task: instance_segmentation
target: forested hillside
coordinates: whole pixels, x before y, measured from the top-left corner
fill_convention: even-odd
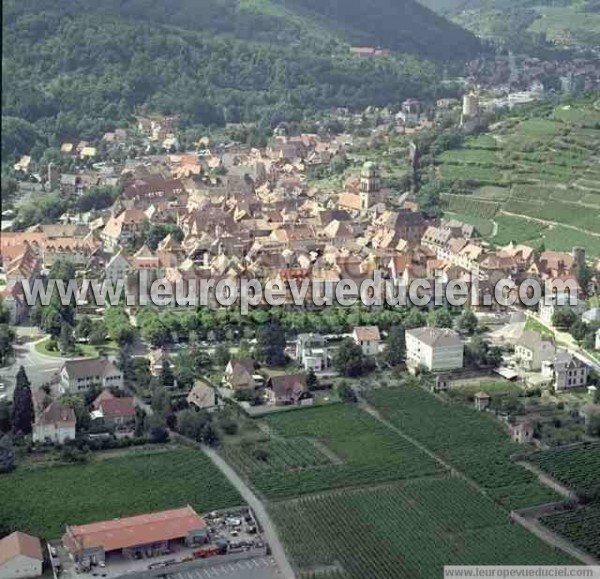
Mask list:
[[[332,0],[320,6],[329,13],[326,21],[309,10],[309,0],[168,0],[3,0],[3,155],[20,154],[36,144],[40,149],[69,136],[92,137],[129,119],[134,110],[142,106],[160,112],[181,114],[184,125],[212,125],[251,120],[269,125],[282,119],[293,120],[333,106],[360,107],[387,104],[409,96],[433,96],[436,91],[436,67],[416,57],[399,54],[389,58],[360,60],[350,55],[348,40],[358,32],[361,41],[447,59],[454,53],[434,40],[442,36],[452,43],[458,57],[477,50],[477,41],[469,34],[409,0],[371,2],[374,15],[361,25],[362,11],[351,7],[345,17],[339,7],[350,3]],[[376,34],[377,19],[382,22],[381,35]]]

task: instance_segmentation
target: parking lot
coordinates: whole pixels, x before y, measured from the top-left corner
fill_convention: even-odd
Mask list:
[[[168,579],[213,579],[219,577],[223,579],[268,579],[275,578],[282,579],[283,577],[273,557],[259,557],[261,558],[250,559],[216,565],[211,567],[189,570],[167,575]]]

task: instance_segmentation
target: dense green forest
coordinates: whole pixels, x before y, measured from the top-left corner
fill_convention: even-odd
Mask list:
[[[478,45],[473,36],[409,0],[378,0],[369,4],[374,13],[367,19],[357,3],[342,11],[350,3],[339,0],[311,4],[310,0],[168,0],[3,0],[3,39],[2,152],[4,161],[34,148],[34,156],[70,137],[91,138],[130,121],[133,112],[142,108],[163,113],[180,113],[184,126],[222,125],[227,122],[254,121],[269,127],[281,120],[300,120],[332,106],[360,107],[396,103],[409,96],[432,97],[438,94],[439,67],[419,57],[444,58],[454,55],[447,44],[435,43],[442,37],[453,46],[456,57],[476,52]],[[351,57],[348,42],[358,30],[363,42],[415,52],[420,56],[401,54],[374,60]],[[380,37],[375,31],[378,19],[382,24]],[[314,14],[327,12],[327,19]]]

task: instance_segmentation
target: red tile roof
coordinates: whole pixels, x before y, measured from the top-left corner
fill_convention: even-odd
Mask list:
[[[78,526],[67,526],[67,530],[62,540],[66,547],[73,553],[86,549],[101,547],[105,552],[163,541],[179,539],[185,537],[189,532],[204,529],[206,525],[204,519],[197,514],[190,505],[184,508],[148,514]]]
[[[111,419],[122,417],[135,417],[135,405],[133,397],[125,397],[123,398],[119,398],[105,399],[101,401],[98,406],[102,411],[104,417]]]

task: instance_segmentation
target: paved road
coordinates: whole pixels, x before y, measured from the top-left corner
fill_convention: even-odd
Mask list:
[[[248,505],[252,509],[261,525],[266,539],[271,548],[271,551],[285,579],[295,579],[295,574],[288,560],[282,544],[280,541],[275,528],[266,510],[261,502],[252,491],[238,475],[214,450],[207,447],[203,447],[203,451],[227,478],[238,491]]]
[[[10,366],[0,369],[0,380],[6,387],[0,394],[6,394],[7,398],[11,398],[15,383],[15,377],[21,364],[25,369],[33,389],[35,389],[57,377],[64,361],[61,357],[52,357],[40,354],[34,350],[34,343],[26,343],[25,345],[15,345],[15,358],[13,362]]]

